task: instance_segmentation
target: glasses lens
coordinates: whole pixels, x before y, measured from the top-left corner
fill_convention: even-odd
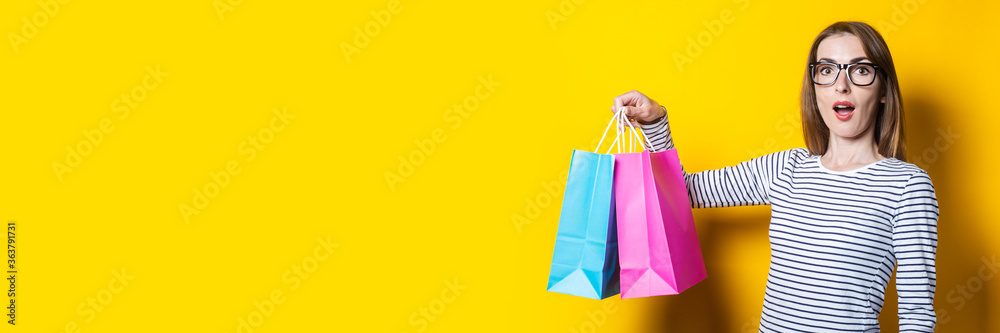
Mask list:
[[[875,78],[875,70],[873,66],[865,64],[854,64],[849,69],[849,73],[851,81],[858,85],[868,85],[872,84]]]
[[[813,69],[813,79],[814,83],[823,85],[827,85],[832,83],[836,80],[838,73],[838,69],[836,65],[825,63],[816,63]]]

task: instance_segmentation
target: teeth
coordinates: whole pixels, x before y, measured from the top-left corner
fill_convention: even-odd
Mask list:
[[[838,105],[836,106],[835,107],[835,108],[839,108],[844,109],[851,107],[847,105]]]

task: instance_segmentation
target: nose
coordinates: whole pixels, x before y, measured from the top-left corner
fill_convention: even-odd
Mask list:
[[[834,88],[838,93],[845,94],[849,93],[851,84],[849,81],[849,75],[846,70],[842,71],[834,83]]]

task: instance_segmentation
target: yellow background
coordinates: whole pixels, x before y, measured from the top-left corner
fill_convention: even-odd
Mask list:
[[[236,332],[242,320],[253,319],[252,332],[748,332],[757,330],[768,261],[768,206],[694,211],[709,278],[679,296],[597,301],[544,291],[571,149],[591,149],[609,117],[612,97],[636,88],[667,106],[682,161],[689,172],[722,167],[768,152],[803,146],[798,120],[798,93],[809,44],[820,30],[836,20],[863,20],[883,31],[894,56],[906,109],[909,151],[933,177],[940,205],[937,300],[940,332],[1000,332],[1000,289],[985,263],[1000,251],[997,241],[996,125],[998,4],[992,1],[895,0],[826,3],[757,1],[665,2],[555,0],[506,2],[366,1],[68,1],[50,15],[37,0],[0,3],[0,131],[0,218],[18,221],[18,325],[0,331],[65,332],[69,323],[81,332]],[[103,118],[115,126],[61,181],[51,165],[66,162],[67,146],[86,145],[84,132],[99,129]],[[186,222],[179,209],[212,184],[231,160],[240,168],[199,213]],[[112,106],[122,93],[146,97],[123,120]],[[251,162],[240,150],[246,139],[274,133]],[[896,331],[894,290],[881,316],[884,332]],[[417,161],[398,184],[386,181],[386,172],[400,173],[400,157]],[[11,33],[24,37],[24,18],[44,23],[23,43],[11,43]],[[296,116],[278,132],[270,128],[275,108]],[[151,90],[141,84],[155,67],[168,74]],[[455,118],[454,104],[470,104],[465,117]],[[123,286],[114,279],[122,270],[132,278]],[[957,289],[983,286],[965,299]],[[335,244],[328,256],[321,240]],[[515,225],[515,213],[530,222]],[[677,55],[692,58],[678,67]],[[490,78],[499,86],[479,87]]]

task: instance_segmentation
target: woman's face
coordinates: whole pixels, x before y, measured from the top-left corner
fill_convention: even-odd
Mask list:
[[[838,137],[852,139],[859,138],[874,127],[875,117],[881,103],[885,101],[882,91],[880,77],[876,74],[875,82],[867,86],[856,86],[848,79],[848,69],[842,69],[833,84],[825,86],[821,85],[814,85],[818,109],[831,134],[831,139]],[[830,62],[840,64],[849,64],[861,62],[872,62],[866,55],[862,44],[859,38],[853,35],[847,34],[836,36],[830,36],[819,43],[816,61]],[[867,134],[870,138],[874,139],[873,134]]]

